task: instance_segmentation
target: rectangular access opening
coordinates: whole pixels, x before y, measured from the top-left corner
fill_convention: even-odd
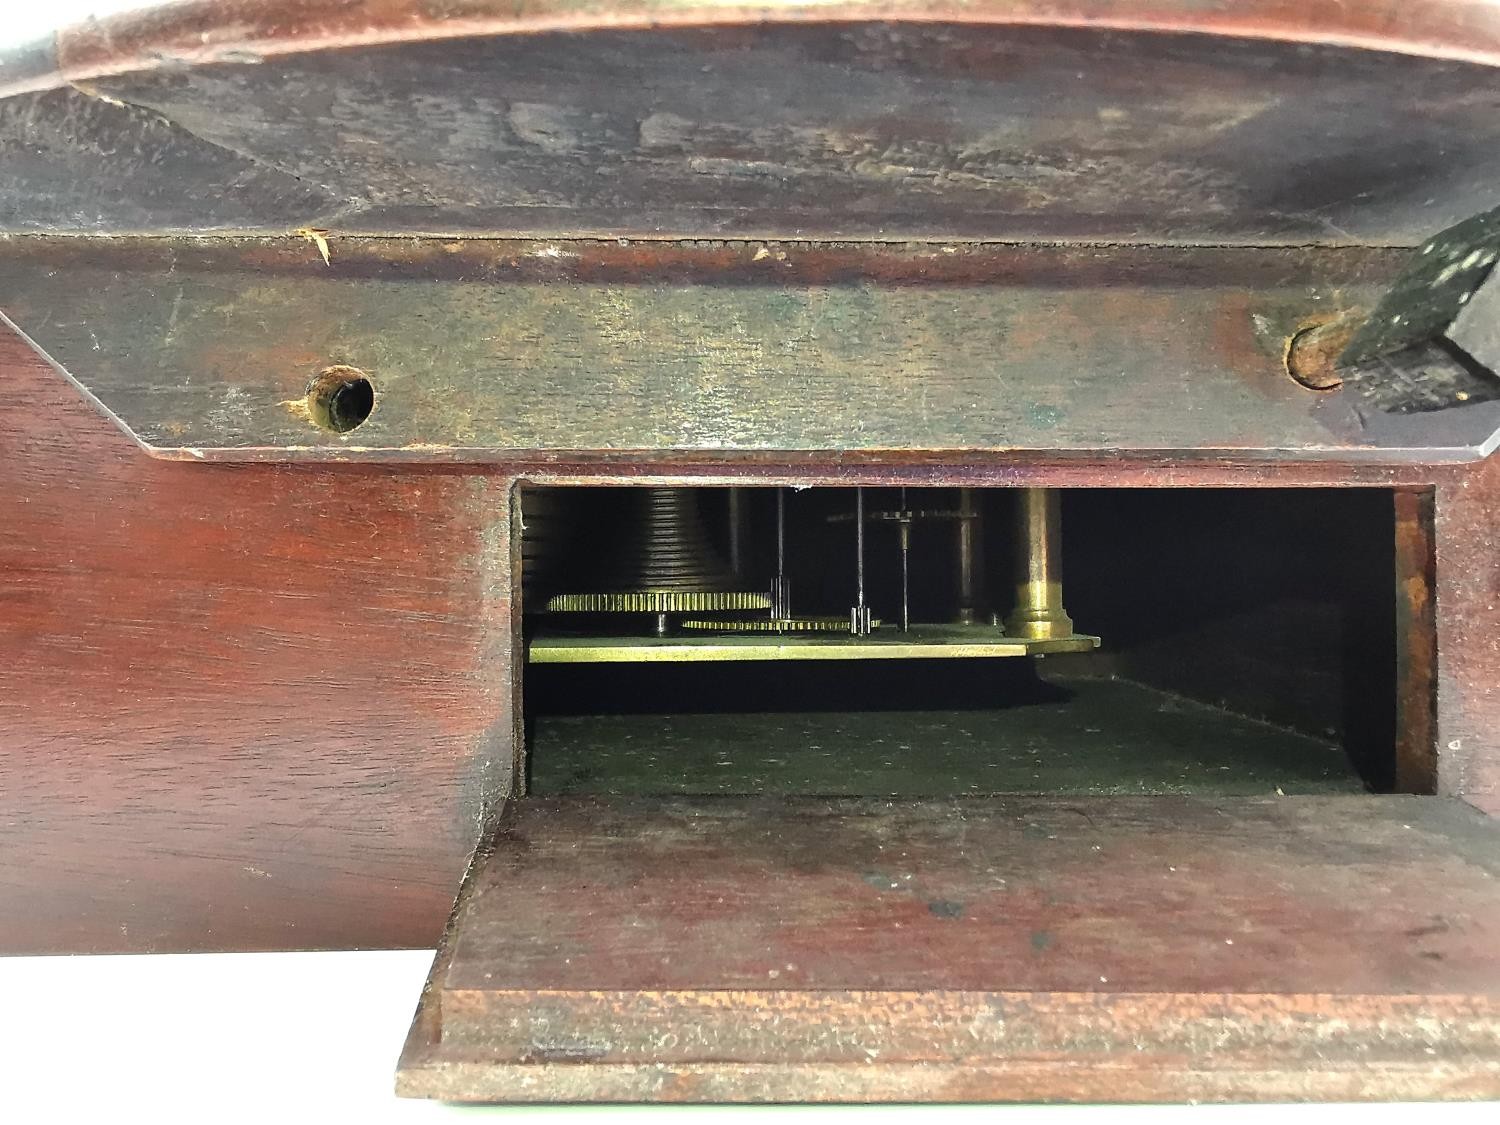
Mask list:
[[[1054,1100],[1132,1097],[1329,1098],[1455,1094],[1494,1087],[1500,1022],[1494,822],[1458,801],[1414,795],[1413,751],[1432,729],[1428,683],[1424,495],[1376,490],[950,490],[651,490],[531,489],[522,496],[529,796],[508,803],[467,877],[403,1061],[407,1091],[482,1100]],[[864,527],[864,599],[859,594],[856,527]]]
[[[523,614],[528,656],[524,685],[528,792],[536,797],[706,795],[925,797],[1012,794],[1266,796],[1391,792],[1397,787],[1398,649],[1393,492],[1379,489],[1097,489],[1081,490],[959,489],[526,487],[522,493]]]

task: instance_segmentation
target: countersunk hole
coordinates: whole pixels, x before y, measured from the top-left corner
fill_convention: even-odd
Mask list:
[[[308,388],[307,401],[309,417],[321,428],[340,434],[350,432],[365,422],[373,410],[375,395],[373,385],[363,371],[349,366],[337,365],[325,369],[316,376]]]

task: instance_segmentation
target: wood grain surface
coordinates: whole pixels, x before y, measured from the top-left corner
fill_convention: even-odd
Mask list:
[[[1296,43],[1333,43],[1443,58],[1500,61],[1500,21],[1490,6],[1457,0],[1412,0],[1396,7],[1374,0],[1315,0],[1290,6],[1282,0],[1040,0],[842,0],[836,3],[783,0],[747,4],[740,0],[536,0],[387,0],[383,4],[351,6],[344,0],[181,0],[175,3],[156,3],[67,26],[13,52],[16,63],[0,89],[43,89],[103,75],[216,62],[259,62],[271,57],[349,46],[560,30],[699,27],[757,22],[958,21],[981,25],[1083,27],[1141,31],[1196,32]]]
[[[3,89],[47,88],[108,74],[218,62],[255,63],[276,56],[350,46],[561,30],[730,26],[754,22],[957,21],[981,25],[1083,27],[1141,31],[1194,32],[1296,43],[1333,43],[1435,57],[1500,62],[1500,22],[1491,6],[1458,0],[1411,0],[1396,7],[1376,0],[1316,0],[1290,5],[1281,0],[978,0],[956,5],[949,0],[774,0],[748,4],[741,0],[497,0],[396,0],[352,6],[345,0],[181,0],[151,4],[71,25],[17,50]]]
[[[162,950],[428,944],[437,938],[488,794],[505,792],[515,749],[507,497],[513,471],[556,482],[729,481],[1090,486],[1436,484],[1437,759],[1441,790],[1500,814],[1500,647],[1494,626],[1500,579],[1493,542],[1500,519],[1500,473],[1495,464],[1447,468],[1274,464],[1216,458],[1190,467],[1162,457],[1093,461],[970,457],[882,464],[786,457],[774,467],[700,461],[461,468],[177,464],[148,459],[18,340],[0,336],[0,950],[13,951]]]
[[[1500,429],[1500,412],[1475,434],[1436,430],[1372,438],[1348,400],[1299,387],[1285,367],[1287,342],[1304,322],[1375,301],[1407,255],[1383,250],[726,243],[334,238],[328,264],[306,239],[14,239],[0,264],[0,310],[158,455],[209,460],[511,461],[529,451],[605,459],[804,452],[903,455],[976,452],[1095,454],[1249,452],[1260,458],[1468,459]],[[375,410],[356,431],[320,430],[303,405],[310,380],[330,364],[358,367],[375,385]]]
[[[1438,641],[1436,626],[1436,532],[1434,520],[1434,492],[1429,489],[1402,489],[1393,493],[1394,523],[1395,658],[1396,662],[1394,788],[1403,793],[1438,793],[1437,694]]]
[[[250,12],[164,48],[145,66],[131,66],[131,29],[117,27],[92,67],[78,43],[65,50],[72,83],[14,97],[0,107],[0,229],[132,232],[320,227],[346,233],[398,233],[728,237],[1059,239],[1226,244],[1413,244],[1491,204],[1500,132],[1500,25],[1487,5],[1425,4],[1409,26],[1382,5],[1329,5],[1284,37],[1274,27],[1301,22],[1286,5],[1237,21],[1222,18],[1230,4],[1175,3],[1177,22],[1222,35],[1159,34],[1138,11],[1139,31],[1121,29],[1121,5],[1081,4],[1071,19],[1028,6],[922,3],[860,6],[765,9],[702,6],[699,23],[744,25],[619,29],[630,14],[575,13],[574,30],[547,29],[547,12],[522,29],[473,9],[410,13],[405,38],[443,37],[441,42],[383,42],[379,25],[407,4],[349,7],[284,51],[297,34],[257,37]],[[1338,24],[1357,17],[1384,24],[1351,50]],[[213,31],[245,37],[237,56]],[[282,4],[282,25],[296,25],[299,5]],[[692,24],[690,6],[664,13]]]
[[[1493,457],[1470,470],[1447,478],[1436,495],[1436,596],[1438,723],[1436,753],[1440,792],[1458,795],[1500,817],[1500,457]]]
[[[0,336],[0,950],[63,952],[427,945],[436,939],[488,799],[507,790],[514,749],[508,691],[508,506],[502,482],[463,474],[257,466],[244,471],[156,462],[143,454],[12,336]]]
[[[700,797],[529,799],[509,807],[490,853],[471,875],[403,1062],[404,1091],[464,1100],[892,1099],[1008,1100],[1035,1096],[1005,1079],[1011,1067],[1051,1075],[1050,1099],[1494,1096],[1500,1089],[1500,826],[1459,802],[1417,797],[1319,797],[1259,799],[1030,797],[896,801]]]

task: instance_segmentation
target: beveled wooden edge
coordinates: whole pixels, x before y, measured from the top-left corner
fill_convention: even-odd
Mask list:
[[[751,1064],[709,1063],[663,1066],[649,1063],[581,1066],[573,1063],[492,1064],[480,1059],[442,1059],[431,1046],[409,1040],[395,1088],[399,1096],[478,1104],[587,1103],[988,1103],[1333,1102],[1490,1100],[1500,1079],[1500,1065],[1482,1059],[1455,1070],[1423,1063],[1364,1065],[1314,1064],[1212,1069],[1187,1058],[1133,1068],[1078,1064],[1070,1059],[969,1064]]]
[[[1229,37],[1348,47],[1500,66],[1500,0],[1405,0],[1398,5],[1367,0],[1238,0],[1206,4],[1201,0],[830,0],[765,0],[761,4],[734,0],[363,0],[191,0],[107,17],[60,29],[53,38],[0,56],[0,97],[133,72],[217,63],[257,63],[278,56],[349,47],[557,31],[681,29],[737,25],[879,21],[1088,28],[1134,32],[1199,33]]]
[[[1030,1103],[1494,1100],[1500,1090],[1500,1061],[1494,1036],[1500,1000],[1494,989],[1414,991],[1401,984],[1336,992],[1313,988],[1229,990],[1134,987],[1089,989],[794,988],[562,987],[557,980],[528,984],[448,983],[459,936],[485,894],[484,863],[511,846],[530,848],[516,822],[529,807],[533,821],[569,805],[735,803],[735,798],[541,798],[507,805],[510,821],[502,821],[465,878],[399,1060],[397,1095],[474,1104],[589,1103]],[[751,1058],[705,1051],[705,1058],[590,1058],[585,1049],[518,1058],[515,1041],[483,1032],[488,1019],[500,1026],[540,1001],[611,1022],[628,996],[658,1006],[664,1019],[684,1019],[686,998],[722,1012],[776,1013],[788,998],[814,999],[813,1008],[790,1007],[774,1024],[777,1035],[800,1020],[834,1018],[858,1027],[868,1011],[898,1011],[919,1025],[929,1020],[958,1037],[975,1008],[1001,1013],[1015,1048],[974,1045],[973,1054],[918,1059],[874,1052],[865,1060],[777,1058],[777,1047]],[[1357,796],[1310,799],[1328,805],[1399,801],[1469,813],[1438,797]],[[1075,1052],[1027,1033],[1063,1026],[1087,1046]],[[1158,1038],[1138,1025],[1154,1026],[1164,1013],[1180,1023],[1176,1035]],[[1430,1038],[1432,1026],[1452,1023],[1471,1032],[1446,1043]],[[861,798],[809,799],[808,806],[861,806]],[[571,1038],[564,1018],[557,1043],[584,1043],[588,1037]],[[1085,804],[1116,805],[1132,798],[1080,798]],[[1075,798],[1056,801],[1092,822]],[[1226,1027],[1243,1034],[1239,1043],[1219,1038]],[[1151,805],[1174,804],[1178,797],[1141,798]],[[1054,800],[1012,795],[1017,805]],[[1285,806],[1286,798],[1261,798],[1267,808]],[[500,1002],[499,1008],[473,1005],[478,997]],[[935,802],[968,805],[962,797]]]
[[[506,811],[520,794],[525,778],[524,764],[520,761],[524,742],[518,735],[514,741],[516,764],[510,791],[482,811],[478,841],[465,866],[455,899],[444,925],[434,958],[423,984],[398,1064],[397,1094],[405,1094],[402,1085],[408,1067],[419,1068],[441,1041],[441,1014],[440,1001],[442,986],[452,959],[457,928],[476,884],[475,873],[483,867],[494,850],[496,829]],[[513,541],[512,574],[518,573],[514,566],[519,540]],[[518,676],[511,676],[511,688],[518,692],[520,680]],[[518,519],[520,507],[512,503],[512,516]],[[518,613],[514,622],[514,632],[520,632]],[[519,727],[520,708],[513,711]]]
[[[1482,460],[1500,446],[1500,402],[1414,416],[1358,415],[1338,393],[1324,398],[1296,386],[1276,361],[1281,342],[1314,306],[1277,297],[1290,285],[1338,286],[1342,302],[1385,282],[1400,252],[1374,248],[1322,248],[806,242],[768,273],[762,240],[689,240],[337,238],[332,269],[304,237],[108,238],[27,235],[4,239],[0,270],[0,318],[156,458],[183,461],[489,464],[521,473],[569,464],[643,471],[648,463],[720,465],[729,475],[755,475],[836,455],[844,473],[864,464],[876,472],[921,462],[986,466],[1147,458],[1161,461],[1366,463],[1383,466],[1458,464]],[[1141,413],[1141,425],[1071,432],[1022,425],[1000,433],[971,428],[935,436],[903,431],[854,438],[785,431],[726,440],[690,434],[679,445],[646,431],[527,433],[495,428],[460,433],[439,419],[413,424],[412,393],[381,392],[389,425],[330,435],[289,412],[308,390],[304,379],[337,352],[337,362],[378,373],[383,320],[362,317],[354,335],[297,355],[301,382],[278,349],[312,322],[341,323],[340,301],[366,305],[392,277],[424,283],[405,298],[430,301],[429,330],[440,340],[471,338],[472,309],[440,330],[441,294],[450,282],[490,293],[492,283],[525,282],[550,312],[589,306],[561,282],[674,284],[706,293],[729,281],[749,292],[870,282],[885,290],[921,292],[946,284],[994,285],[1018,294],[1046,285],[1106,284],[1122,302],[1165,282],[1178,291],[1248,287],[1263,312],[1245,347],[1225,352],[1204,388],[1247,380],[1260,398],[1259,413],[1242,410],[1208,426],[1160,426]],[[259,404],[258,426],[230,435],[189,426],[206,415],[191,403],[164,428],[159,400],[143,415],[137,401],[146,378],[192,385],[191,373],[213,364],[231,338],[236,375],[229,381]],[[167,280],[180,287],[201,273],[219,300],[230,290],[283,294],[258,305],[259,317],[208,333],[141,331],[135,314],[125,316],[102,293],[135,294],[174,319],[185,292],[172,299]],[[421,390],[443,389],[451,406],[492,391],[461,384],[467,361],[454,353],[449,376],[429,375]],[[1057,367],[1048,339],[1039,338],[1009,356],[1029,378]],[[1165,377],[1153,356],[1117,345],[1108,358],[1146,383]],[[1113,323],[1123,342],[1139,330],[1110,300],[1089,310],[1098,324]],[[99,364],[99,351],[130,362],[114,375]],[[665,350],[685,338],[676,328],[659,342]],[[303,297],[290,299],[286,286],[304,287]]]

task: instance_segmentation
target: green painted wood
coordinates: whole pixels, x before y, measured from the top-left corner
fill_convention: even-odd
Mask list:
[[[1080,795],[1178,794],[1210,796],[1327,795],[1365,791],[1358,775],[1339,746],[1124,681],[1078,680],[1067,682],[1068,699],[1006,706],[1002,697],[976,710],[642,715],[546,715],[534,717],[529,747],[531,793],[538,795],[778,794],[917,797],[1025,793]]]

